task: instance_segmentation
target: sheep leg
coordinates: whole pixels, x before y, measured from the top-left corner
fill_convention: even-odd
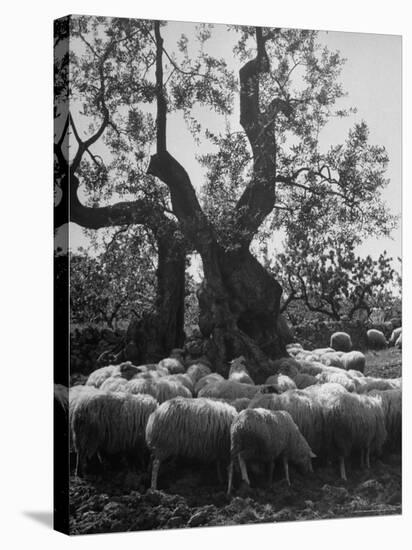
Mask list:
[[[158,474],[160,466],[160,459],[158,458],[154,458],[152,468],[151,484],[151,488],[152,490],[156,490],[157,488],[157,484]]]
[[[360,454],[360,468],[363,469],[364,469],[365,465],[364,457],[365,459],[364,449],[361,449]]]
[[[273,482],[274,463],[274,461],[273,460],[269,462],[269,486],[271,486]]]
[[[222,483],[224,482],[221,468],[221,464],[219,460],[218,460],[216,464],[217,466],[217,474],[218,480],[220,484],[224,484]]]
[[[228,486],[227,493],[228,497],[230,495],[232,491],[233,479],[233,475],[234,465],[233,460],[231,460],[228,469]]]
[[[345,481],[347,481],[345,466],[344,457],[342,456],[339,457],[340,471],[340,477]]]
[[[283,462],[285,474],[285,477],[288,485],[290,486],[291,484],[289,474],[288,459],[285,457],[283,457]]]
[[[366,468],[369,469],[370,469],[370,451],[369,447],[367,447],[366,451],[365,455],[366,453]]]
[[[241,472],[241,476],[243,481],[245,481],[250,487],[250,481],[248,477],[247,471],[246,464],[242,456],[240,454],[238,458],[238,459]]]
[[[76,460],[75,473],[75,477],[77,478],[79,477],[80,465],[80,452],[76,453]]]

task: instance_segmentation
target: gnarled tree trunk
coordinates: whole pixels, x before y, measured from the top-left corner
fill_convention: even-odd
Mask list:
[[[180,231],[178,224],[164,215],[163,211],[158,205],[142,200],[120,203],[105,207],[86,207],[80,201],[77,194],[79,180],[71,171],[61,179],[62,198],[56,209],[56,225],[59,225],[60,211],[66,208],[70,200],[70,221],[91,229],[121,225],[142,224],[151,230],[157,243],[158,253],[157,284],[156,300],[152,313],[140,319],[132,319],[122,348],[116,350],[116,361],[129,360],[139,363],[158,360],[168,355],[173,348],[182,347],[184,340],[184,304],[185,282],[186,245]]]
[[[266,217],[274,209],[276,194],[276,150],[274,122],[278,113],[288,114],[289,106],[281,100],[274,99],[264,114],[259,109],[259,76],[270,69],[261,28],[256,28],[257,50],[256,58],[245,64],[240,71],[240,97],[241,123],[251,144],[253,155],[253,175],[238,203],[236,224],[241,230],[237,247],[225,249],[219,242],[214,230],[199,204],[194,188],[185,169],[166,150],[166,118],[161,67],[162,45],[159,28],[155,21],[157,48],[157,90],[158,106],[157,129],[157,153],[151,157],[148,173],[157,177],[169,187],[174,212],[178,218],[185,237],[201,255],[204,269],[204,281],[198,294],[200,311],[199,327],[202,333],[210,342],[208,353],[218,371],[226,372],[228,361],[241,354],[247,358],[251,372],[256,382],[262,382],[272,371],[270,359],[286,355],[285,345],[277,330],[277,325],[282,287],[263,267],[251,253],[249,249],[253,237]]]

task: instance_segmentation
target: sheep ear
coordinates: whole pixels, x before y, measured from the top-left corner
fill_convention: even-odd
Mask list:
[[[313,458],[317,458],[317,456],[314,452],[313,454],[313,451],[310,451],[310,457]]]

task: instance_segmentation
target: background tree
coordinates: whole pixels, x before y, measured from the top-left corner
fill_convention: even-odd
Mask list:
[[[139,318],[143,313],[150,314],[154,308],[156,300],[156,286],[157,252],[155,244],[150,242],[150,237],[142,226],[130,227],[126,226],[102,243],[96,241],[90,250],[79,250],[70,254],[71,274],[71,318],[73,323],[102,323],[113,329],[120,323],[124,327],[131,317],[133,311]]]
[[[343,247],[327,238],[322,241],[322,247],[315,248],[306,242],[293,248],[289,246],[287,252],[278,255],[275,270],[277,277],[283,282],[284,298],[282,303],[281,312],[287,311],[291,303],[299,302],[311,312],[318,313],[324,317],[339,320],[344,316],[353,319],[356,313],[362,312],[366,314],[366,318],[370,315],[376,296],[389,288],[394,279],[394,270],[392,266],[392,260],[384,252],[376,261],[369,255],[363,259],[355,254],[353,245],[343,242]]]

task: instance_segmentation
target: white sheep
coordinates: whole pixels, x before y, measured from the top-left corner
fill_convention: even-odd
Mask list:
[[[244,398],[229,399],[217,398],[207,398],[209,399],[217,401],[221,401],[226,403],[232,406],[236,409],[237,412],[239,412],[247,408],[248,408],[249,405],[251,401],[249,398],[242,397]]]
[[[169,372],[171,374],[175,374],[184,373],[185,369],[183,365],[180,360],[176,358],[168,357],[169,358],[165,358],[158,363],[158,367],[162,369],[162,368],[166,368]]]
[[[129,380],[147,369],[145,367],[141,368],[132,364],[130,361],[129,361],[118,364],[112,376],[119,376],[128,380]]]
[[[157,380],[152,379],[144,377],[139,378],[135,378],[127,382],[125,387],[125,391],[134,395],[143,394],[150,395],[157,400],[158,395]]]
[[[234,381],[235,381],[246,384],[254,385],[254,382],[250,375],[246,372],[235,372],[229,376],[228,379]]]
[[[321,356],[322,355],[326,353],[332,353],[336,351],[334,348],[330,347],[326,347],[322,348],[318,348],[314,349],[312,353],[315,355]]]
[[[323,363],[317,362],[313,362],[302,359],[298,360],[300,366],[299,369],[299,373],[306,374],[313,376],[315,376],[320,373],[324,371],[324,367]]]
[[[356,388],[357,393],[361,394],[370,392],[373,390],[378,390],[385,391],[383,390],[401,389],[401,378],[391,379],[386,379],[371,377],[365,377],[357,380],[356,383],[357,387]]]
[[[298,361],[294,358],[290,357],[283,357],[272,362],[272,366],[274,373],[281,374],[288,376],[293,379],[300,370],[300,365]]]
[[[272,411],[283,410],[287,411],[292,417],[294,421],[314,452],[318,455],[322,452],[324,444],[323,429],[323,416],[320,404],[307,393],[308,388],[305,390],[290,390],[280,394],[258,394],[250,401],[249,408],[264,408]]]
[[[280,393],[292,389],[296,389],[297,387],[296,383],[289,377],[285,375],[281,374],[276,374],[268,377],[265,382],[265,385],[270,385],[275,387],[278,393]]]
[[[208,384],[199,391],[198,397],[215,398],[234,399],[244,397],[251,398],[259,392],[260,386],[242,383],[231,380],[224,380]]]
[[[188,388],[177,380],[173,380],[169,378],[163,377],[156,381],[157,391],[157,399],[159,403],[162,403],[173,398],[178,397],[191,398],[192,394]]]
[[[231,452],[231,461],[229,466],[228,495],[232,490],[234,460],[238,458],[243,481],[250,485],[245,461],[253,459],[268,462],[270,466],[269,484],[273,483],[272,479],[274,462],[278,457],[282,456],[286,480],[290,486],[288,464],[289,460],[301,466],[307,471],[312,471],[311,459],[316,456],[311,449],[289,413],[284,411],[272,411],[260,408],[242,410],[233,423],[230,430]]]
[[[402,327],[398,327],[392,331],[391,336],[389,340],[389,345],[395,345],[398,339],[401,335],[402,331]]]
[[[344,387],[348,392],[352,392],[356,391],[357,387],[356,383],[353,378],[350,377],[343,369],[340,373],[334,372],[330,372],[324,371],[316,376],[319,384],[333,383],[337,383]]]
[[[357,370],[351,369],[350,368],[347,372],[348,375],[352,378],[361,379],[365,378],[365,377],[364,373]]]
[[[369,329],[367,332],[367,338],[368,346],[373,349],[381,349],[386,347],[387,343],[384,333],[376,329]]]
[[[204,363],[198,362],[200,363],[195,363],[190,366],[187,370],[187,374],[191,377],[192,380],[194,385],[202,378],[212,372],[210,368],[206,365]]]
[[[217,373],[211,373],[199,379],[195,386],[194,391],[194,395],[197,395],[202,388],[211,383],[220,381],[225,380],[223,376]]]
[[[249,373],[247,369],[246,360],[243,356],[239,356],[241,357],[236,358],[231,361],[230,366],[228,377],[229,380],[233,380],[242,383],[251,384],[255,384]]]
[[[102,384],[107,378],[112,377],[116,370],[116,365],[109,365],[104,367],[97,369],[90,374],[86,382],[86,385],[90,385],[99,388]]]
[[[342,351],[347,352],[351,351],[352,347],[352,341],[350,335],[344,332],[336,332],[331,335],[330,340],[330,347],[337,351]]]
[[[386,431],[382,406],[378,398],[349,392],[337,384],[326,384],[322,386],[312,386],[305,391],[310,392],[313,398],[317,400],[320,405],[324,418],[324,438],[330,452],[338,457],[341,478],[346,481],[345,459],[355,450],[359,450],[361,454],[361,463],[366,462],[366,467],[370,468],[370,452],[380,453],[387,435]]]
[[[194,385],[192,379],[187,373],[183,373],[183,374],[179,373],[174,375],[169,375],[168,379],[173,379],[179,382],[188,388],[190,392],[194,395]]]
[[[343,366],[344,370],[355,370],[363,373],[365,369],[366,359],[364,354],[359,351],[352,351],[342,355],[341,359]]]
[[[88,460],[99,453],[110,455],[130,453],[136,454],[143,450],[145,441],[145,429],[149,416],[157,407],[157,402],[153,397],[146,395],[133,395],[126,393],[107,393],[99,391],[96,392],[82,392],[77,396],[76,403],[71,416],[71,424],[74,446],[77,454],[76,475],[78,474],[79,466],[84,467]]]
[[[392,390],[372,390],[369,395],[377,397],[380,401],[383,408],[385,419],[385,424],[387,432],[387,439],[385,443],[385,448],[394,451],[400,452],[401,448],[402,428],[402,392],[399,388]]]
[[[287,353],[292,357],[296,357],[303,349],[302,346],[296,347],[296,344],[292,344],[294,345],[286,346]]]
[[[126,391],[125,387],[127,386],[128,380],[119,376],[113,376],[106,379],[101,385],[99,389],[106,392],[122,392]]]
[[[151,482],[151,488],[156,490],[159,470],[162,461],[170,457],[175,457],[179,456],[211,462],[228,461],[230,449],[230,427],[237,414],[236,409],[224,402],[201,398],[191,399],[176,398],[164,403],[150,416],[146,430],[146,442],[152,453],[153,459]]]
[[[303,373],[298,373],[294,380],[294,381],[296,385],[297,389],[305,389],[305,388],[318,383],[318,381],[316,377],[306,373],[301,372]]]
[[[286,345],[286,349],[289,353],[289,350],[294,349],[303,349],[303,347],[300,343],[296,342],[293,342]]]
[[[177,380],[172,377],[160,377],[156,379],[135,378],[127,382],[124,391],[134,394],[147,394],[152,396],[160,403],[162,403],[173,398],[178,397],[191,398],[192,394],[189,389],[178,380]]]
[[[314,361],[319,361],[320,355],[315,354],[311,351],[307,350],[300,350],[296,355],[295,353],[294,359],[299,361],[300,360],[305,360],[313,362]]]
[[[326,353],[321,356],[320,357],[320,362],[325,365],[327,366],[331,366],[336,367],[342,369],[344,368],[344,366],[342,358],[340,354],[336,352],[332,353]]]

